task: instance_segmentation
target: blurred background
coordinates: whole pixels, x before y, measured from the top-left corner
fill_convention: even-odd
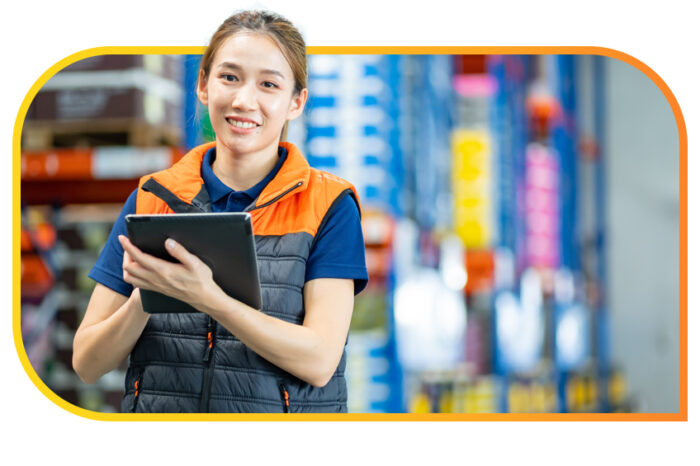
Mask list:
[[[310,55],[309,60],[309,100],[303,117],[291,125],[288,139],[300,147],[312,166],[334,173],[354,183],[360,195],[370,283],[356,299],[348,346],[349,411],[354,412],[678,412],[679,406],[679,146],[677,124],[665,96],[642,72],[624,62],[601,56]],[[21,323],[25,349],[36,372],[53,391],[71,403],[94,411],[117,412],[123,392],[126,363],[91,386],[82,383],[71,368],[73,335],[83,315],[95,283],[87,277],[122,206],[141,175],[168,167],[191,147],[214,138],[206,111],[193,95],[200,56],[162,55],[103,55],[82,60],[53,75],[33,100],[23,126],[21,176]]]

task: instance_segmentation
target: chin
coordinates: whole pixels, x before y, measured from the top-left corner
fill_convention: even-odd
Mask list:
[[[252,140],[258,138],[251,138],[252,135],[242,136],[222,138],[216,138],[220,142],[232,152],[242,154],[262,151],[276,143],[274,140],[261,143],[259,140]],[[250,138],[249,141],[245,138]]]

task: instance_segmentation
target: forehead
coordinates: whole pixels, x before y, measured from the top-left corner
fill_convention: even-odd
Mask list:
[[[234,34],[226,39],[219,48],[214,56],[212,64],[214,68],[221,66],[227,63],[233,63],[249,71],[268,70],[275,70],[281,73],[286,78],[291,79],[293,74],[290,66],[276,42],[268,34],[249,31],[243,31]]]

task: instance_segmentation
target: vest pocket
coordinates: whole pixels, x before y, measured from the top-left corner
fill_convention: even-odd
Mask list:
[[[134,396],[132,402],[131,409],[130,407],[131,412],[135,412],[136,410],[139,395],[141,392],[142,388],[141,386],[143,377],[143,373],[141,373],[137,378],[135,381],[134,386]]]
[[[290,406],[289,393],[284,384],[280,382],[279,385],[280,394],[282,403],[283,411],[285,413],[289,413],[290,411]]]

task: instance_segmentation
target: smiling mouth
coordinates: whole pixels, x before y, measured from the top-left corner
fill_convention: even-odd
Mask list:
[[[258,124],[252,122],[242,121],[235,120],[230,118],[226,118],[226,121],[233,126],[238,128],[245,129],[250,129],[259,126]]]

